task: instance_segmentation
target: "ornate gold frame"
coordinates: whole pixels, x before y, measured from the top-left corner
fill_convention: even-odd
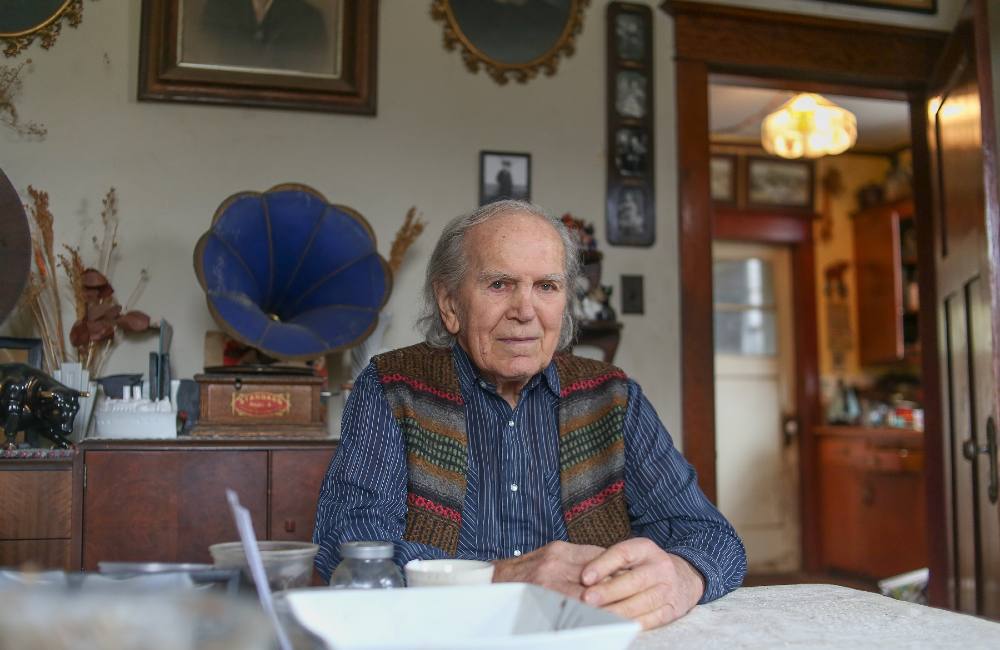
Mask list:
[[[12,57],[27,49],[36,38],[40,38],[42,48],[48,49],[52,47],[61,30],[63,20],[67,20],[71,27],[77,27],[82,20],[83,0],[65,0],[54,12],[39,23],[28,29],[20,32],[0,32],[0,42],[5,43],[4,52],[5,56]]]
[[[499,84],[506,84],[511,77],[520,83],[524,83],[536,76],[540,69],[550,76],[555,73],[560,56],[564,54],[568,57],[574,53],[576,36],[581,32],[583,25],[583,12],[591,0],[572,0],[569,16],[561,34],[553,46],[542,55],[525,63],[509,64],[492,59],[475,46],[460,28],[452,10],[450,0],[433,0],[431,11],[432,17],[443,22],[444,31],[443,35],[444,45],[447,50],[453,50],[460,45],[462,58],[470,71],[476,73],[482,65],[491,78]]]

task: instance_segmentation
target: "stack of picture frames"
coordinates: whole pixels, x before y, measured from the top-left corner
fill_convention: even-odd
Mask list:
[[[606,231],[608,242],[613,245],[650,246],[655,240],[654,149],[652,19],[650,7],[641,3],[611,2],[607,8],[606,32],[607,64],[607,166]]]

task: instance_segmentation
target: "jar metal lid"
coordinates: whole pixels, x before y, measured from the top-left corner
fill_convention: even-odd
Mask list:
[[[340,543],[340,552],[343,558],[364,559],[391,559],[394,554],[394,547],[393,543],[385,541],[352,541]]]

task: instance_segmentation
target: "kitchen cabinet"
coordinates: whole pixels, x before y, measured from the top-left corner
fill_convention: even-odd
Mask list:
[[[0,459],[0,567],[17,567],[28,566],[38,569],[72,570],[79,567],[80,561],[79,547],[74,542],[80,512],[78,496],[74,490],[76,465],[72,453],[60,453],[58,457],[20,458]]]
[[[95,570],[99,561],[210,562],[209,545],[239,539],[225,497],[226,488],[234,489],[250,512],[258,539],[310,541],[320,485],[337,443],[329,440],[236,441],[204,438],[173,442],[153,441],[87,441],[81,445],[84,469],[83,488],[82,569]]]
[[[859,359],[862,365],[890,363],[914,356],[918,353],[917,314],[918,310],[916,286],[917,260],[913,204],[910,198],[865,209],[854,214],[853,221],[858,317],[858,341]]]
[[[818,427],[820,463],[821,561],[825,568],[879,579],[927,566],[926,520],[923,469],[923,432],[898,429],[826,426]]]

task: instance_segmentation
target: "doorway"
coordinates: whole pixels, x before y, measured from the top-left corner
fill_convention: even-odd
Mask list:
[[[712,244],[719,221],[711,216],[708,86],[711,75],[737,75],[759,79],[766,85],[836,94],[859,94],[907,101],[912,110],[923,110],[924,88],[943,46],[945,35],[926,31],[684,2],[667,2],[664,8],[674,16],[676,71],[678,139],[680,272],[682,279],[682,336],[687,343],[682,349],[683,436],[685,453],[698,470],[703,489],[712,499],[717,497],[715,392],[702,389],[714,380],[715,360],[712,344],[691,344],[712,327],[714,315],[712,293]],[[799,442],[799,470],[803,485],[800,513],[802,532],[803,569],[811,574],[820,570],[818,466],[819,452],[816,438],[804,429]],[[795,387],[800,422],[817,422],[819,386],[806,380]],[[942,476],[935,476],[929,491],[932,503],[927,507],[931,531],[943,521]],[[931,575],[948,575],[947,553],[939,530],[932,535]],[[942,459],[931,452],[940,441],[941,431],[928,431],[928,465],[937,468]],[[928,336],[936,344],[936,322],[922,310],[920,318],[921,337]],[[932,603],[946,604],[946,598],[932,580]],[[914,142],[925,137],[919,121],[913,121]],[[918,194],[918,213],[925,210],[930,201]],[[931,423],[938,414],[929,403],[926,412]],[[918,159],[916,165],[926,165],[926,159]],[[797,351],[797,360],[805,358]]]
[[[792,283],[789,251],[783,246],[717,240],[713,247],[713,291],[715,298],[715,385],[719,480],[718,506],[744,540],[751,575],[793,573],[801,569],[798,506],[799,495],[797,438],[793,429],[782,427],[795,410],[794,380],[795,376]]]

